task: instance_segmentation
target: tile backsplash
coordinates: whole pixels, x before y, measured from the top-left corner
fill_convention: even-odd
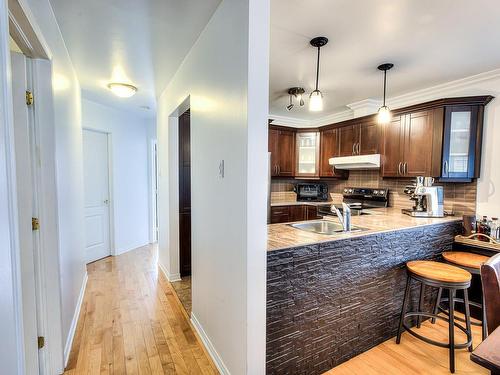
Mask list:
[[[389,178],[383,179],[377,170],[351,170],[347,180],[337,180],[325,179],[320,181],[328,184],[330,193],[341,194],[345,187],[389,188],[389,206],[400,208],[411,208],[413,203],[403,191],[405,187],[414,181],[410,178]],[[442,185],[444,189],[444,199],[445,211],[453,211],[456,215],[469,214],[475,214],[476,206],[477,185],[476,181],[469,183],[436,183],[436,185]],[[296,197],[293,191],[295,184],[304,180],[286,179],[272,179],[271,186],[272,200],[277,201],[295,200]]]

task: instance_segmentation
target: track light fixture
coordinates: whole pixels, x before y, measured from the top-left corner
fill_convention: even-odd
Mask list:
[[[289,98],[289,106],[288,104],[286,108],[288,111],[292,110],[294,106],[293,101],[294,97],[298,102],[300,106],[304,106],[303,93],[304,95],[305,91],[302,87],[293,87],[288,90]]]

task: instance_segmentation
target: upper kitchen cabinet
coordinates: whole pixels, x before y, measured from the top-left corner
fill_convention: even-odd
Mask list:
[[[440,167],[442,138],[442,108],[437,108],[412,113],[395,115],[390,123],[384,126],[384,135],[382,151],[382,177],[395,177],[438,176]]]
[[[279,127],[270,127],[268,137],[268,150],[271,154],[271,176],[290,177],[294,177],[295,173],[295,150],[296,146],[295,141],[295,130]]]
[[[344,126],[338,127],[339,149],[338,156],[342,157],[346,156],[378,154],[380,151],[380,126],[375,122],[373,118],[370,118],[369,120]]]
[[[329,158],[335,157],[339,155],[339,148],[338,131],[337,127],[332,129],[325,129],[327,130],[320,129],[320,148],[319,169],[319,173],[320,177],[346,178],[348,172],[344,170],[340,170],[333,168],[333,166],[329,164]]]
[[[295,177],[319,177],[319,167],[320,133],[316,131],[298,131],[296,134],[296,155],[297,163]]]
[[[482,136],[483,114],[483,106],[460,106],[447,106],[445,109],[444,132],[442,160],[441,179],[446,180],[468,180],[479,177],[480,167],[480,156]]]
[[[469,97],[442,99],[413,106],[395,111],[394,116],[391,123],[386,125],[383,130],[382,159],[382,177],[401,177],[432,176],[444,181],[468,181],[479,176],[484,106],[491,100],[491,96]]]

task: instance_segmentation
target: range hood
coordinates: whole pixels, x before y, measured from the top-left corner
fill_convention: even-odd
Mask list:
[[[329,164],[333,166],[337,169],[349,170],[360,169],[380,169],[380,162],[381,158],[380,154],[372,154],[370,155],[359,155],[343,157],[335,157],[329,159]]]

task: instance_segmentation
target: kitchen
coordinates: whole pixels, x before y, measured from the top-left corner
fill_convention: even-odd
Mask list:
[[[498,218],[500,207],[490,207],[489,216],[480,222],[478,181],[486,172],[481,169],[484,153],[486,114],[494,98],[490,90],[462,90],[459,95],[446,95],[445,85],[434,90],[431,95],[407,94],[408,98],[386,100],[396,76],[406,67],[381,60],[369,73],[379,79],[379,100],[361,100],[352,105],[348,114],[314,116],[314,107],[326,107],[332,99],[321,88],[322,80],[330,81],[337,70],[321,61],[329,46],[329,34],[306,41],[301,52],[309,53],[315,61],[310,67],[315,79],[309,91],[296,85],[282,91],[280,104],[284,110],[271,110],[268,127],[269,177],[267,300],[267,374],[296,373],[318,374],[333,369],[330,373],[363,373],[361,363],[373,360],[369,353],[388,343],[404,342],[418,335],[420,353],[435,350],[436,358],[425,354],[398,358],[401,373],[441,373],[495,371],[491,363],[482,368],[475,353],[479,343],[488,337],[486,312],[494,303],[489,299],[483,300],[480,265],[499,252]],[[450,265],[473,274],[468,285],[441,299],[441,290],[450,287],[433,280],[430,274],[415,276],[413,260],[428,266]],[[430,326],[429,314],[439,312],[444,319],[438,351],[422,333]],[[462,333],[450,316],[449,307],[452,296],[457,314],[471,312],[473,329],[465,318]],[[374,373],[391,373],[387,364],[377,366],[365,367]],[[463,256],[473,257],[477,263],[464,265]],[[420,289],[415,282],[405,288],[409,279],[420,281]],[[478,348],[490,346],[493,336]],[[422,364],[421,368],[412,368],[412,362]],[[425,314],[416,318],[415,311]]]

